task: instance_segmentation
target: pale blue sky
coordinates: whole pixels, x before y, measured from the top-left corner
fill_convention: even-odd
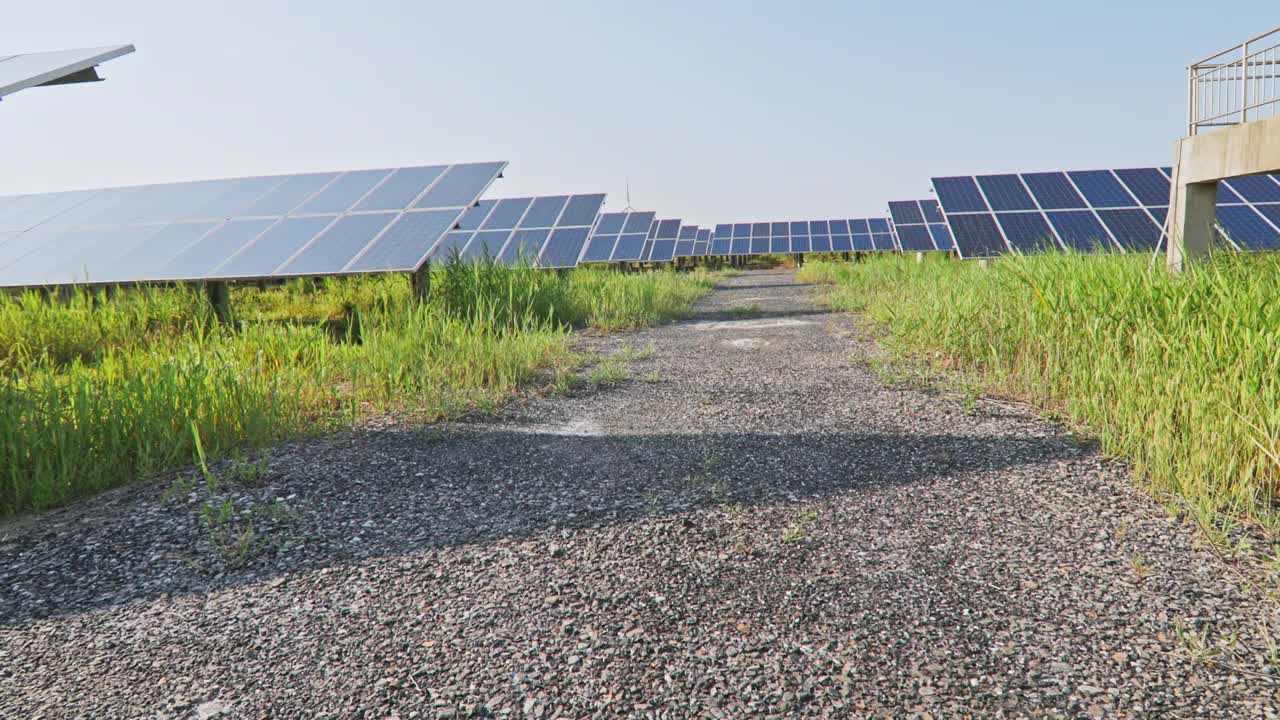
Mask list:
[[[570,2],[354,0],[184,2],[171,0],[42,1],[7,8],[0,29],[0,54],[133,42],[138,52],[103,65],[104,84],[23,90],[0,103],[0,194],[228,176],[500,159],[512,162],[490,196],[605,191],[614,210],[623,206],[624,179],[630,177],[634,206],[695,223],[882,215],[887,201],[928,196],[931,174],[1167,164],[1184,125],[1186,64],[1280,23],[1273,0],[1246,0],[1216,10],[1202,2],[1137,2],[1122,0],[923,2]]]

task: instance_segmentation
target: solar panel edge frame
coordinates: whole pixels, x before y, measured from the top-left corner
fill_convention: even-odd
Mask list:
[[[31,53],[23,53],[7,56],[6,60],[21,56],[37,55],[43,52],[68,52],[78,50],[106,50],[73,63],[12,83],[8,86],[0,88],[0,99],[29,88],[44,86],[47,83],[97,66],[103,63],[136,52],[136,47],[131,43],[118,45],[100,46],[89,48],[75,48],[58,51],[46,51]]]

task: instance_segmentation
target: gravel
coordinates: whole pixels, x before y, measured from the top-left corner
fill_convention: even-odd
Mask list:
[[[825,313],[787,270],[740,274],[700,303],[688,321],[634,333],[579,338],[583,350],[634,355],[623,383],[519,402],[501,416],[423,428],[386,421],[368,429],[276,447],[254,471],[218,466],[224,482],[213,489],[168,478],[142,482],[57,511],[0,526],[0,717],[283,718],[1088,717],[1280,718],[1277,665],[1267,654],[1280,626],[1251,569],[1226,563],[1194,540],[1188,524],[1136,490],[1124,467],[1016,405],[983,398],[974,405],[922,382],[888,386],[866,361],[879,352],[852,317]]]

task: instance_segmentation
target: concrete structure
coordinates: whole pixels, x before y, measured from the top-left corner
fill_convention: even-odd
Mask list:
[[[1171,200],[1167,264],[1170,271],[1179,272],[1184,269],[1187,261],[1208,254],[1215,237],[1217,182],[1222,179],[1255,174],[1280,172],[1280,116],[1238,125],[1211,133],[1183,138],[1176,143]]]
[[[1188,136],[1176,143],[1168,223],[1167,266],[1173,273],[1182,271],[1189,260],[1208,254],[1215,239],[1217,182],[1228,178],[1280,171],[1280,74],[1276,69],[1280,62],[1280,27],[1191,65],[1188,69]],[[1214,130],[1202,135],[1202,130]]]

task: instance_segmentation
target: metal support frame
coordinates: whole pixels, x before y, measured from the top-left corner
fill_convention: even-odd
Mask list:
[[[229,325],[232,321],[232,310],[228,283],[224,281],[211,281],[204,284],[206,297],[218,322]]]
[[[419,303],[425,303],[429,301],[430,295],[430,260],[423,262],[421,266],[409,275],[411,287],[411,296],[414,302]]]

